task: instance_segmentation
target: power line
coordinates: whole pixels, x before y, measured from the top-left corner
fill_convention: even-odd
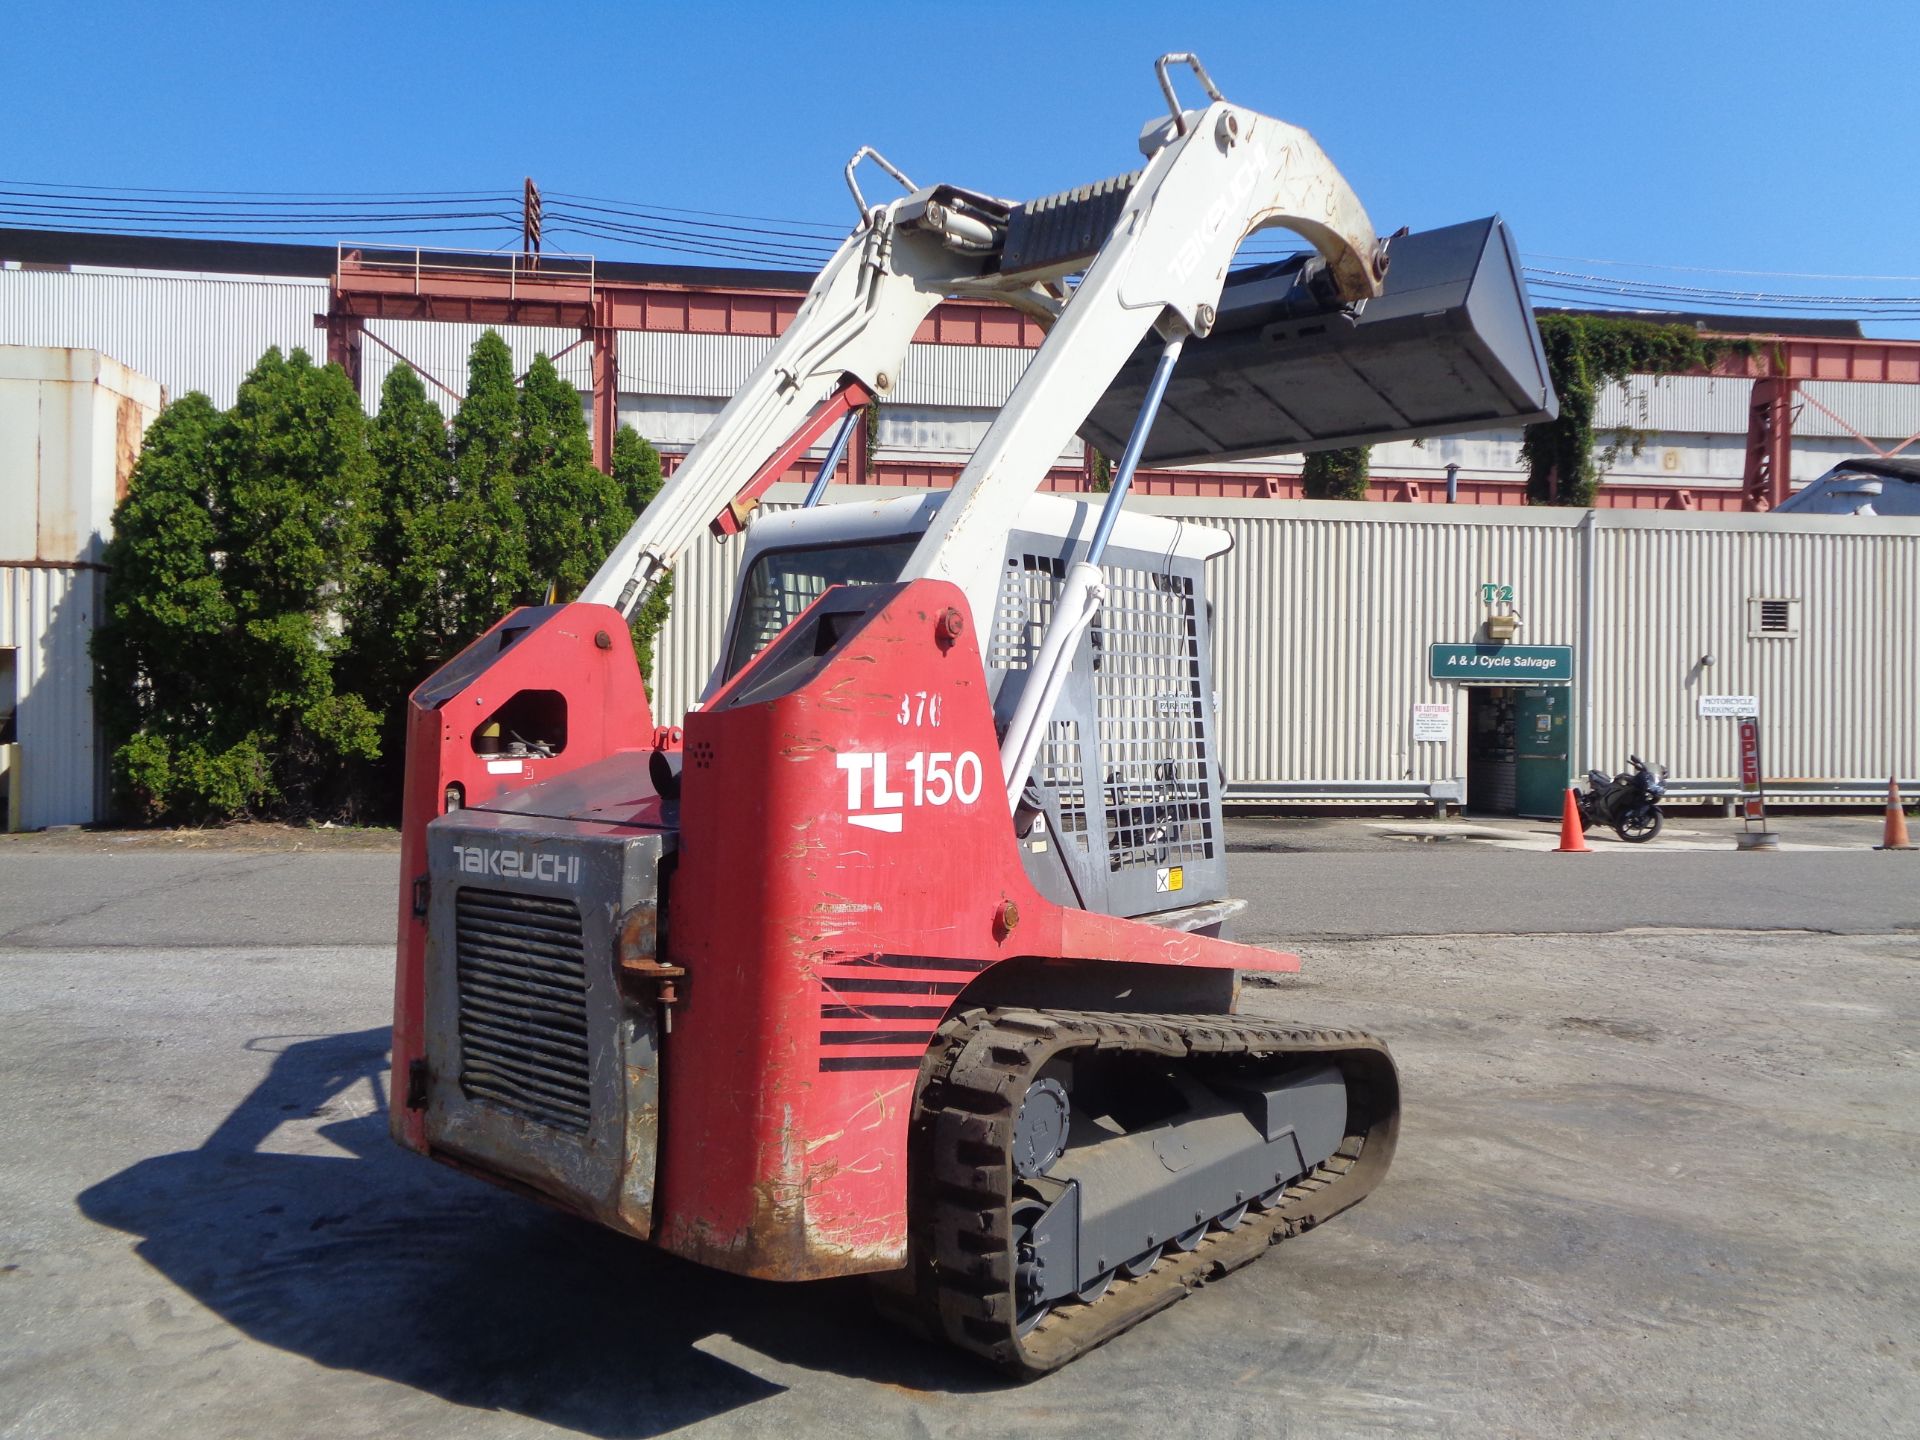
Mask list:
[[[1855,304],[1893,303],[1902,304],[1920,304],[1920,296],[1889,296],[1846,294],[1811,294],[1800,292],[1751,291],[1675,285],[1651,281],[1628,281],[1564,271],[1526,267],[1527,277],[1555,283],[1578,283],[1617,288],[1622,292],[1680,299],[1705,298],[1734,303],[1764,302],[1778,300]]]
[[[554,197],[583,201],[591,201],[638,211],[645,210],[728,219],[756,221],[789,229],[812,229],[837,240],[843,238],[852,227],[836,227],[815,222],[728,212],[719,212],[664,205],[642,205],[638,202],[569,192],[549,191]]]
[[[1671,272],[1730,275],[1764,278],[1818,280],[1848,280],[1920,282],[1920,275],[1891,275],[1751,270],[1576,257],[1529,251],[1527,258],[1618,268],[1657,270]]]
[[[437,200],[453,198],[488,199],[511,198],[505,192],[472,190],[387,192],[317,192],[293,191],[216,190],[164,187],[133,187],[30,180],[21,178],[0,177],[0,185],[13,185],[49,190],[81,190],[131,195],[145,194],[182,197],[206,196],[221,197],[261,196],[289,199],[338,200],[343,203],[359,200]]]
[[[134,187],[0,179],[0,220],[55,230],[178,236],[347,239],[459,234],[497,235],[520,227],[519,194],[485,190],[394,192],[327,192]],[[818,269],[837,249],[847,232],[829,224],[553,191],[549,229],[633,251],[802,271]],[[1920,295],[1804,292],[1682,284],[1629,275],[1609,276],[1529,264],[1524,269],[1531,290],[1544,297],[1615,309],[1729,309],[1887,319],[1920,315]],[[1920,281],[1920,276],[1741,270],[1559,256],[1543,253],[1529,258],[1610,269],[1787,280]],[[1271,232],[1256,237],[1235,256],[1238,264],[1297,256],[1302,248]]]

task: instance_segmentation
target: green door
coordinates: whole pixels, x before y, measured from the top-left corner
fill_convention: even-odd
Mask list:
[[[1518,692],[1515,717],[1517,815],[1558,820],[1562,813],[1565,791],[1570,783],[1571,731],[1571,688],[1563,686],[1526,687]]]

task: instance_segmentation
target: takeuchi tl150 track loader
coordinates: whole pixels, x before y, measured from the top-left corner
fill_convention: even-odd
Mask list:
[[[777,1281],[869,1274],[885,1309],[1018,1375],[1045,1372],[1365,1197],[1388,1169],[1400,1107],[1394,1062],[1377,1038],[1237,1014],[1238,973],[1296,971],[1296,958],[1231,942],[1205,562],[1230,546],[1226,533],[1121,509],[1135,468],[1518,424],[1554,407],[1511,239],[1497,219],[1379,241],[1361,205],[1308,133],[1224,100],[1196,59],[1170,54],[1157,67],[1169,111],[1144,129],[1137,172],[1022,204],[947,185],[919,188],[868,149],[846,171],[861,216],[773,348],[575,603],[518,609],[416,689],[409,713],[392,1126],[401,1144],[710,1266]],[[895,391],[919,326],[948,297],[998,300],[1040,320],[1049,333],[950,492],[818,506],[750,516],[760,493],[839,420],[828,476],[860,406]],[[680,729],[654,726],[627,621],[702,529],[746,533],[738,588],[711,683]],[[1076,432],[1119,458],[1109,494],[1079,503],[1035,493]],[[1229,273],[1242,240],[1275,225],[1305,237],[1312,254]],[[872,204],[856,178],[869,155],[907,194]],[[1185,109],[1168,71],[1188,64],[1209,99]]]

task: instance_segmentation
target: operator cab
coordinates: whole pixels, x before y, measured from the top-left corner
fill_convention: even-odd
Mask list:
[[[1233,545],[1224,531],[1164,517],[1123,511],[1103,561],[1107,601],[1080,644],[1016,818],[1023,860],[1036,888],[1058,903],[1123,916],[1172,914],[1225,900],[1225,853],[1205,565]],[[936,492],[888,500],[758,512],[750,528],[719,666],[707,690],[718,691],[831,587],[896,581],[946,496]],[[996,720],[1004,730],[1044,637],[1055,596],[1069,565],[1084,555],[1100,515],[1097,504],[1044,495],[1030,499],[1008,541],[994,615],[975,619]]]

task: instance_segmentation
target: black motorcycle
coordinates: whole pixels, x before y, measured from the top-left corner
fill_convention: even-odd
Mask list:
[[[1600,823],[1611,827],[1624,842],[1641,843],[1653,839],[1660,831],[1664,820],[1657,804],[1665,792],[1666,766],[1652,766],[1630,754],[1631,770],[1612,777],[1597,769],[1588,772],[1588,790],[1575,792],[1584,829]]]

